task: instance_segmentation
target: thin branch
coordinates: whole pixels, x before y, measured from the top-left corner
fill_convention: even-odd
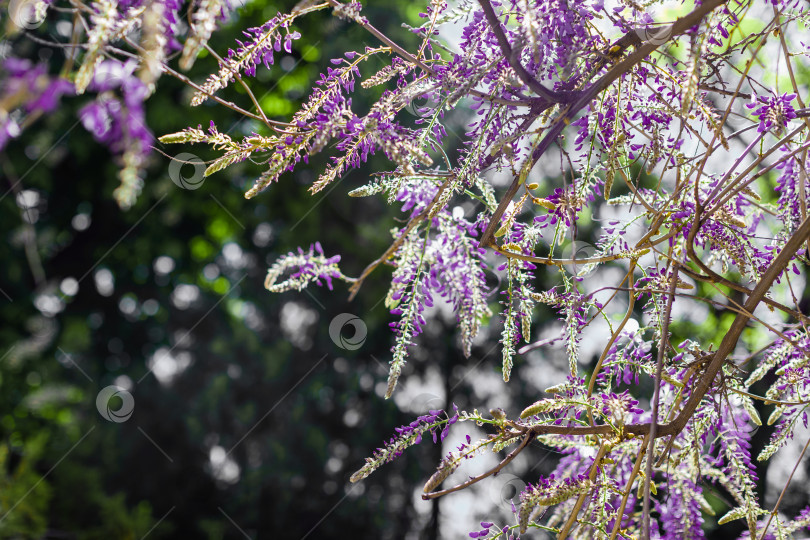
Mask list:
[[[214,94],[203,89],[184,75],[174,70],[163,62],[162,68],[166,73],[195,89],[196,90],[206,94],[210,98],[244,116],[258,121],[263,122],[262,117],[243,109],[235,104],[218,97]],[[124,36],[122,40],[139,52],[143,52],[143,49],[129,38]]]
[[[579,99],[564,108],[532,154],[531,159],[535,162],[539,159],[563,131],[577,113],[588,105],[592,99],[612,84],[617,79],[656,50],[664,42],[658,43],[657,39],[655,42],[647,42],[639,45],[635,51],[612,67],[609,71],[584,91]],[[667,29],[663,29],[658,32],[670,32],[670,39],[680,35],[699,23],[706,15],[721,5],[725,4],[727,0],[707,0],[690,13],[678,19]],[[521,182],[520,177],[516,177],[513,181],[490,220],[481,238],[481,245],[490,247],[494,245],[494,233],[506,209],[517,192]]]
[[[797,460],[793,469],[787,480],[773,509],[770,514],[760,540],[765,540],[767,533],[767,531],[774,516],[777,515],[778,509],[789,486],[796,471],[801,463],[806,452],[810,444],[810,437],[804,446],[802,452]]]
[[[368,22],[367,20],[354,21],[388,46],[398,55],[405,60],[415,65],[435,78],[439,78],[438,74],[429,66],[424,62],[410,53]],[[535,106],[533,101],[527,101],[509,100],[489,95],[489,94],[475,90],[470,90],[470,94],[480,97],[487,101],[506,105],[531,107]],[[343,5],[338,0],[328,0],[329,4],[335,7]]]
[[[588,495],[588,491],[583,491],[578,497],[567,521],[557,536],[558,540],[564,540],[568,538],[568,534],[576,521],[577,516],[583,505],[585,500]],[[597,472],[602,460],[605,456],[611,446],[608,442],[603,441],[595,457],[589,473],[589,481],[594,482]]]
[[[222,57],[217,54],[215,50],[208,45],[208,43],[204,43],[203,45],[206,50],[217,60],[221,67],[223,67],[229,70],[246,92],[260,115],[263,121],[268,127],[272,127],[263,110],[255,96],[248,85],[243,80],[238,70],[234,70]]]
[[[653,472],[654,450],[658,420],[658,413],[660,393],[660,387],[663,371],[663,364],[669,339],[669,327],[671,311],[678,279],[679,264],[676,262],[673,266],[667,303],[665,307],[657,358],[656,369],[649,436],[649,447],[647,451],[648,456],[645,473],[642,522],[642,538],[646,540],[650,539],[650,488]]]
[[[609,540],[615,540],[618,533],[621,527],[622,520],[630,492],[632,491],[632,486],[640,470],[642,459],[646,452],[649,435],[646,435],[641,444],[634,465],[633,469],[626,483],[621,502],[620,507],[617,513],[615,523]]]
[[[554,103],[566,103],[572,101],[577,97],[577,93],[567,92],[561,93],[548,89],[533,77],[520,62],[520,49],[513,50],[510,45],[507,37],[504,32],[499,19],[494,10],[489,0],[478,0],[483,10],[489,26],[495,35],[504,57],[522,81],[539,96],[547,101]]]
[[[507,257],[540,264],[561,267],[573,265],[583,265],[600,263],[624,259],[629,259],[634,260],[644,253],[620,253],[612,255],[579,259],[563,259],[545,258],[526,255],[501,248],[497,246],[492,246],[492,249],[498,253]]]
[[[427,217],[440,199],[444,191],[449,185],[454,176],[448,176],[439,189],[430,204],[425,207],[418,215],[412,218],[403,229],[399,231],[399,236],[379,258],[368,264],[359,277],[350,280],[354,283],[350,288],[350,292],[349,301],[353,300],[356,295],[359,291],[365,279],[377,266],[386,261],[394,255],[396,251],[404,241],[410,231]]]
[[[483,474],[471,478],[463,483],[447,489],[423,494],[421,499],[426,500],[435,499],[442,496],[468,487],[492,475],[497,473],[507,465],[521,452],[522,452],[533,438],[534,434],[528,431],[523,437],[521,444],[507,455],[499,464]]]

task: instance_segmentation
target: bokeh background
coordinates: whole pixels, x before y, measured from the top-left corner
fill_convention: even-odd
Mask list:
[[[215,157],[206,147],[153,145],[143,191],[135,206],[123,212],[112,197],[119,165],[77,121],[77,110],[93,97],[67,98],[55,113],[39,119],[1,153],[0,187],[0,538],[453,538],[478,529],[476,520],[513,520],[509,500],[539,474],[551,472],[558,457],[535,442],[508,470],[472,489],[437,501],[423,502],[418,495],[439,459],[476,426],[457,426],[442,446],[426,441],[356,486],[347,481],[365,457],[418,414],[455,404],[463,409],[501,407],[513,415],[537,398],[542,389],[563,380],[567,361],[553,351],[535,351],[519,358],[512,380],[507,386],[500,378],[499,319],[495,317],[474,348],[474,355],[464,359],[447,308],[436,307],[392,399],[383,400],[392,337],[387,324],[392,320],[383,304],[391,268],[378,268],[353,302],[339,283],[334,291],[312,288],[273,296],[262,287],[267,267],[281,255],[320,240],[327,255],[340,254],[346,275],[357,275],[388,246],[398,217],[381,200],[348,198],[350,189],[366,184],[372,171],[384,170],[390,165],[373,159],[367,167],[350,172],[326,192],[313,197],[306,190],[326,163],[323,156],[246,202],[243,193],[262,170],[261,164],[240,163],[197,183],[174,182],[169,172],[171,157],[188,153],[207,161]],[[299,20],[295,27],[303,34],[292,53],[269,69],[260,68],[252,87],[269,118],[287,120],[333,57],[377,44],[371,35],[323,12]],[[189,88],[167,76],[147,103],[147,122],[155,136],[214,121],[221,132],[244,135],[262,128],[213,102],[191,109]],[[418,44],[401,22],[418,25],[421,6],[404,0],[370,2],[364,13],[379,27],[406,45]],[[289,10],[294,4],[254,0],[239,9],[210,44],[222,53],[241,37],[241,30],[261,24],[279,10]],[[64,62],[64,51],[31,38],[30,32],[2,38],[2,54],[38,59],[57,74]],[[677,335],[717,341],[733,314],[709,307],[700,319],[672,326]],[[107,421],[96,406],[99,392],[109,385],[121,386],[133,397],[134,411],[125,421]],[[788,513],[808,504],[808,495],[797,479],[807,478],[806,462],[781,506]],[[467,119],[463,110],[449,119],[447,148],[451,159]],[[204,55],[188,75],[197,82],[216,69],[216,60]],[[537,336],[547,336],[557,321],[552,311],[535,313]],[[772,505],[780,487],[764,466],[760,470],[760,491],[769,491]],[[706,496],[720,510],[728,496],[715,486],[704,486]],[[736,537],[735,525],[715,533],[712,518],[707,518],[707,534],[718,538]],[[498,456],[489,456],[461,471],[462,477],[494,464]],[[353,98],[353,107],[363,111],[380,88]],[[235,84],[223,96],[246,106],[249,101]],[[538,275],[536,289],[547,289],[557,281],[551,273]],[[586,218],[579,227],[585,243],[595,227]],[[49,19],[36,35],[59,34]],[[187,165],[181,171],[184,178],[195,178],[195,167]],[[113,412],[125,403],[114,395],[108,405]],[[761,447],[769,431],[764,428],[754,436]],[[330,336],[330,324],[338,323],[341,339]],[[598,340],[583,344],[595,350],[601,349]],[[490,297],[497,314],[499,296]]]

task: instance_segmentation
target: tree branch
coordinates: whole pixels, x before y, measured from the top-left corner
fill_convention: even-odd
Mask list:
[[[558,137],[573,117],[601,92],[607,88],[618,78],[655,51],[664,41],[660,43],[647,42],[640,44],[634,52],[611,68],[607,73],[585,90],[577,100],[564,109],[534,151],[531,158],[534,163],[538,160]],[[721,5],[725,4],[727,0],[707,0],[693,11],[673,23],[668,29],[663,28],[655,35],[663,35],[668,32],[671,38],[682,34],[697,24],[709,13]],[[481,239],[481,245],[491,247],[494,242],[494,233],[507,207],[517,192],[520,184],[520,178],[516,177],[513,181],[493,215]]]
[[[499,464],[483,474],[471,478],[463,483],[447,489],[423,494],[421,499],[426,500],[434,499],[453,492],[458,491],[478,482],[500,471],[514,459],[528,444],[534,437],[534,433],[526,432],[520,445],[509,453]]]
[[[577,93],[562,92],[558,92],[548,89],[533,77],[520,62],[520,49],[512,49],[494,9],[489,0],[478,0],[483,10],[488,23],[490,27],[495,35],[504,57],[522,81],[539,96],[547,101],[554,103],[566,103],[572,101],[577,97]]]

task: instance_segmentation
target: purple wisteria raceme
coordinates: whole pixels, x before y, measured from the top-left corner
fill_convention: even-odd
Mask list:
[[[354,483],[364,479],[377,469],[384,464],[392,461],[398,457],[409,447],[420,443],[423,439],[423,435],[428,432],[432,435],[434,444],[438,441],[440,435],[442,442],[446,436],[448,427],[459,420],[458,408],[453,404],[453,416],[449,416],[442,410],[431,410],[425,415],[420,416],[409,424],[395,429],[397,434],[382,447],[375,450],[372,457],[366,458],[366,464],[351,476],[350,481]]]
[[[407,231],[395,231],[394,236],[400,244],[393,259],[396,268],[385,304],[398,319],[390,325],[396,336],[390,369],[387,396],[393,392],[407,356],[407,350],[426,323],[424,311],[434,305],[434,294],[438,293],[451,304],[459,322],[463,350],[466,355],[470,354],[472,343],[483,320],[491,314],[486,300],[489,292],[484,271],[483,250],[479,248],[475,237],[480,231],[480,224],[473,224],[463,218],[463,213],[453,213],[435,202],[440,192],[435,184],[410,177],[396,175],[379,179],[369,185],[353,190],[350,195],[363,196],[388,191],[390,200],[402,203],[401,211],[413,216],[427,212],[432,206],[441,208],[431,220],[431,228],[439,230],[434,236],[417,228]]]
[[[269,291],[278,293],[290,290],[300,291],[313,282],[322,287],[324,281],[326,285],[331,291],[333,279],[348,280],[341,272],[338,267],[340,255],[326,257],[320,243],[316,242],[307,252],[300,248],[297,254],[292,252],[279,258],[269,270],[265,282],[265,286]],[[276,283],[286,272],[291,272],[282,282]]]
[[[711,426],[712,432],[716,435],[720,451],[715,461],[721,470],[717,472],[718,480],[732,495],[738,506],[725,515],[720,521],[745,518],[749,528],[753,528],[758,517],[766,512],[760,508],[756,493],[756,483],[758,479],[751,455],[751,436],[753,431],[749,417],[741,407],[724,408],[716,417],[717,421]]]
[[[311,95],[294,116],[286,130],[278,136],[246,138],[241,145],[228,147],[226,154],[208,168],[207,175],[235,162],[244,160],[254,152],[271,150],[271,156],[266,160],[268,168],[245,194],[246,199],[253,197],[277,180],[284,172],[291,171],[301,161],[308,163],[310,155],[321,151],[333,139],[337,139],[336,149],[344,155],[332,159],[333,164],[324,171],[309,190],[314,193],[320,191],[351,167],[357,167],[381,147],[394,160],[407,165],[412,156],[423,162],[429,161],[427,154],[418,149],[408,138],[411,132],[392,122],[378,110],[373,110],[365,117],[359,117],[351,111],[351,100],[346,98],[346,94],[354,90],[356,77],[360,76],[359,64],[378,54],[387,51],[386,47],[366,48],[364,53],[345,53],[345,59],[334,59],[332,63],[340,67],[327,69],[327,74],[320,77]],[[160,138],[165,142],[187,142],[179,133]]]
[[[93,5],[93,12],[90,17],[92,25],[88,33],[87,46],[84,58],[75,78],[75,85],[77,94],[83,94],[90,83],[94,81],[97,70],[104,58],[104,50],[110,43],[122,38],[142,23],[145,6],[140,2],[132,2],[119,4],[114,0],[97,0]],[[119,11],[119,7],[123,9],[123,13]]]
[[[207,100],[209,96],[221,89],[227,87],[233,80],[242,75],[254,76],[258,65],[262,64],[267,68],[274,63],[274,54],[284,49],[287,53],[291,53],[291,42],[301,37],[299,32],[289,30],[289,26],[297,16],[314,10],[310,8],[290,15],[279,14],[259,27],[251,28],[243,32],[248,39],[244,42],[238,40],[239,46],[235,49],[230,49],[218,73],[211,75],[194,95],[191,101],[191,105],[198,105]]]
[[[189,36],[184,45],[180,62],[181,69],[186,70],[191,68],[198,54],[205,46],[216,28],[217,22],[225,20],[227,13],[232,9],[231,0],[201,0],[197,5],[191,19],[192,23]]]
[[[121,207],[126,209],[134,204],[142,188],[143,183],[140,177],[146,156],[150,153],[154,137],[146,124],[144,101],[149,94],[149,88],[134,74],[138,64],[132,60],[125,63],[109,60],[100,63],[87,86],[89,90],[97,92],[97,98],[80,109],[79,116],[83,125],[97,141],[105,145],[117,156],[121,163],[119,174],[121,184],[114,192],[114,196]]]
[[[0,80],[0,151],[4,148],[10,140],[19,136],[25,123],[29,122],[42,114],[53,111],[58,105],[62,96],[74,93],[73,85],[65,79],[49,77],[45,64],[36,64],[24,59],[9,57],[1,63],[6,76]]]
[[[525,533],[532,515],[538,507],[553,506],[580,494],[590,488],[591,484],[587,474],[581,474],[571,477],[566,477],[558,481],[554,480],[556,475],[552,474],[547,478],[541,477],[536,485],[529,484],[520,495],[519,525],[521,534]]]
[[[643,365],[647,364],[652,358],[651,354],[652,344],[644,338],[643,332],[629,332],[625,330],[618,337],[609,349],[604,361],[602,370],[597,375],[597,382],[606,385],[617,385],[621,383],[626,385],[639,384],[639,376]],[[609,382],[610,377],[615,379]]]
[[[802,166],[801,160],[802,154],[797,156],[787,157],[776,166],[781,172],[774,189],[779,195],[777,210],[779,217],[785,224],[787,229],[792,231],[800,224],[802,216],[802,202],[801,193],[810,193],[810,176],[803,172],[803,170],[810,170],[810,160]],[[783,155],[788,156],[791,152],[791,148],[783,147],[779,149]]]
[[[668,480],[666,485],[661,488],[666,499],[662,500],[656,499],[655,506],[660,516],[660,524],[658,529],[661,540],[699,540],[706,537],[701,526],[704,520],[703,513],[706,508],[711,509],[701,494],[701,487],[689,478],[683,478],[678,481]]]
[[[413,229],[405,237],[398,251],[396,262],[397,267],[394,272],[391,287],[385,302],[392,315],[398,316],[398,320],[389,324],[396,336],[396,342],[392,350],[386,398],[392,395],[406,361],[408,348],[420,333],[426,322],[423,316],[424,309],[433,305],[433,298],[426,280],[427,276],[424,256],[427,250],[427,239],[422,239],[419,229]]]
[[[618,395],[614,392],[600,394],[597,399],[597,406],[600,413],[609,421],[617,426],[621,426],[631,422],[631,420],[644,412],[644,410],[638,407],[639,401],[632,398],[627,390]]]
[[[785,94],[765,97],[761,96],[755,96],[757,100],[752,100],[752,103],[745,105],[750,109],[755,109],[751,114],[759,119],[759,125],[757,131],[761,133],[771,131],[778,135],[782,133],[789,122],[796,118],[796,113],[791,103],[796,97],[796,94]]]
[[[141,27],[142,36],[141,41],[142,51],[140,57],[139,77],[149,90],[150,95],[155,89],[156,80],[163,74],[163,66],[169,53],[181,48],[175,37],[178,30],[178,12],[183,4],[182,0],[154,0],[145,4]]]
[[[451,303],[456,314],[461,332],[462,349],[466,357],[470,357],[472,343],[478,332],[479,326],[483,320],[491,315],[487,302],[489,290],[486,284],[485,265],[483,258],[486,251],[479,247],[472,236],[477,232],[475,226],[462,218],[456,219],[446,212],[439,216],[440,233],[431,244],[433,262],[428,273],[427,281],[432,289]]]
[[[123,64],[115,61],[107,61],[100,64],[87,88],[98,93],[98,98],[81,109],[79,115],[85,128],[92,133],[96,140],[106,145],[115,153],[122,153],[131,145],[137,145],[144,154],[149,152],[154,137],[146,125],[143,102],[148,93],[146,85],[134,74],[137,65],[133,60]],[[120,91],[120,97],[114,91]]]

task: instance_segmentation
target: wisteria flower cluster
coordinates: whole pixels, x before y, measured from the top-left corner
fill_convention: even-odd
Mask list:
[[[757,101],[747,105],[748,109],[754,109],[751,114],[759,119],[760,123],[757,129],[759,133],[771,130],[778,134],[782,133],[790,121],[796,118],[796,113],[791,103],[796,97],[796,94],[786,94],[765,97],[757,96]]]
[[[439,441],[438,436],[442,442],[448,434],[449,426],[458,421],[459,417],[457,407],[453,406],[455,414],[451,417],[447,415],[441,410],[432,410],[426,415],[420,416],[408,425],[395,428],[396,435],[386,443],[383,447],[376,450],[371,458],[366,458],[366,464],[351,477],[351,482],[356,482],[366,477],[383,464],[392,461],[403,453],[408,447],[419,444],[422,440],[425,433],[431,433],[434,444]]]
[[[60,98],[64,95],[73,93],[73,85],[63,79],[49,76],[45,66],[41,64],[36,65],[27,60],[18,58],[8,58],[2,63],[5,76],[0,82],[0,132],[0,151],[4,148],[10,140],[19,136],[25,126],[41,115],[52,111],[58,107]]]
[[[346,277],[338,270],[338,263],[341,257],[337,255],[330,257],[326,257],[320,242],[315,242],[306,253],[300,247],[297,253],[291,253],[279,259],[269,270],[265,282],[265,287],[272,292],[281,292],[292,289],[300,291],[307,287],[311,281],[319,285],[325,284],[332,291],[332,279],[346,280]],[[288,276],[282,282],[278,283],[279,278],[288,270],[292,270]]]
[[[143,103],[149,92],[148,86],[134,74],[138,64],[132,61],[121,63],[114,61],[104,61],[97,66],[87,89],[97,92],[97,98],[80,109],[79,116],[83,125],[97,141],[104,144],[116,155],[121,157],[122,166],[120,174],[121,184],[114,192],[116,199],[124,209],[132,206],[140,193],[143,184],[138,172],[143,168],[143,162],[150,152],[154,136],[147,126]]]
[[[356,278],[342,274],[339,255],[327,256],[319,243],[281,257],[269,270],[265,287],[274,293],[344,280],[356,296],[368,276],[387,264],[394,268],[386,301],[393,335],[386,397],[390,397],[438,302],[446,303],[456,316],[463,354],[474,355],[481,329],[491,325],[500,336],[502,380],[564,356],[565,373],[514,418],[502,411],[431,411],[400,429],[350,480],[358,482],[430,434],[440,444],[455,421],[474,423],[490,431],[483,439],[465,441],[445,456],[425,485],[423,499],[446,496],[498,474],[535,440],[561,454],[553,474],[531,479],[516,501],[511,523],[483,522],[472,538],[509,538],[541,529],[559,538],[702,538],[705,525],[743,524],[745,538],[798,538],[810,523],[810,509],[788,516],[778,501],[764,501],[758,494],[754,459],[768,460],[793,440],[798,425],[807,426],[810,397],[810,318],[802,301],[810,247],[807,47],[808,4],[794,0],[704,0],[694,3],[533,0],[430,0],[412,31],[419,45],[409,49],[376,28],[359,2],[307,1],[251,30],[221,58],[206,42],[232,6],[224,0],[194,2],[186,35],[176,21],[180,3],[98,0],[69,11],[88,29],[77,67],[61,79],[32,64],[9,58],[0,88],[0,145],[64,94],[97,93],[79,113],[85,126],[124,161],[119,201],[127,207],[141,189],[136,176],[150,145],[141,107],[162,72],[193,86],[192,106],[215,100],[262,126],[240,139],[210,128],[191,127],[160,137],[162,143],[205,144],[219,152],[206,175],[253,157],[266,165],[244,196],[255,197],[322,152],[332,160],[309,189],[316,194],[378,153],[391,164],[348,195],[382,197],[401,217],[385,249]],[[288,123],[268,119],[250,88],[257,73],[275,62],[276,53],[295,51],[297,18],[322,9],[364,29],[380,44],[337,54]],[[172,67],[172,50],[181,50],[178,69],[186,69],[207,49],[220,64],[204,82],[191,81]],[[463,467],[487,449],[506,453],[497,466],[473,477]],[[754,456],[751,431],[770,428],[768,445]],[[351,97],[364,91],[375,97],[368,110],[358,110]],[[453,146],[446,127],[465,123],[461,144]],[[245,108],[222,97],[239,83]],[[697,336],[688,329],[706,323],[717,334]],[[549,308],[558,314],[557,320],[537,320]],[[102,75],[113,70],[121,76],[107,85]],[[21,97],[21,84],[36,90]]]

